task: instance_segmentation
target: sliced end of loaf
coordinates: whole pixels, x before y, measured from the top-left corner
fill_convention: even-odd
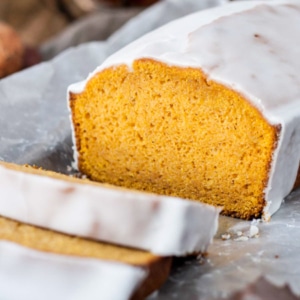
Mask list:
[[[142,59],[134,62],[131,71],[124,65],[106,69],[96,75],[88,82],[84,92],[70,95],[70,104],[75,131],[80,170],[94,180],[135,189],[192,199],[223,207],[223,214],[248,219],[260,216],[265,205],[264,192],[267,185],[273,151],[277,141],[278,129],[267,122],[258,110],[236,92],[222,85],[210,80],[198,69],[171,66],[149,59]]]

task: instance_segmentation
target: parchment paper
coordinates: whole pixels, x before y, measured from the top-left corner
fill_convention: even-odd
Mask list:
[[[19,163],[29,163],[60,172],[67,173],[72,161],[72,148],[69,115],[66,102],[66,89],[69,84],[83,79],[110,54],[143,34],[171,20],[189,13],[225,2],[216,0],[197,1],[189,0],[170,0],[161,2],[146,10],[130,21],[106,41],[86,44],[66,51],[59,55],[51,61],[44,63],[0,81],[0,159],[7,161]],[[148,298],[153,300],[168,299],[206,299],[227,298],[233,292],[252,282],[262,274],[278,285],[288,283],[296,294],[300,293],[300,189],[290,195],[280,209],[269,223],[261,223],[254,220],[255,224],[225,217],[220,218],[219,232],[209,250],[209,256],[201,260],[187,260],[174,266],[172,273],[168,281],[160,290]],[[260,230],[256,237],[247,238],[251,224]],[[228,238],[227,232],[231,234],[229,239],[223,241],[222,236]],[[50,45],[53,52],[53,40]]]

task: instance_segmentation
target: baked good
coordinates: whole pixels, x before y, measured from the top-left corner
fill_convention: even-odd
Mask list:
[[[55,299],[131,299],[143,299],[149,294],[161,286],[168,276],[172,259],[159,257],[146,252],[78,238],[23,224],[0,216],[0,251],[1,255],[0,266],[0,276],[1,280],[0,291],[2,299],[21,299],[16,294],[21,294],[23,299],[40,299],[42,295],[33,290],[39,289],[36,284],[42,283],[44,289],[51,294],[51,290],[57,288],[54,292]],[[46,278],[38,279],[39,275],[43,277],[45,272],[49,273]],[[62,282],[57,287],[56,277]],[[25,283],[25,291],[21,290],[24,286],[23,279]],[[7,286],[2,282],[9,282]],[[63,277],[67,276],[68,280]]]
[[[79,170],[94,180],[141,190],[196,200],[223,207],[223,214],[246,219],[256,218],[262,216],[267,219],[278,209],[283,199],[293,188],[299,167],[300,147],[300,106],[299,71],[300,63],[298,56],[300,47],[295,37],[300,35],[298,23],[300,16],[300,4],[296,1],[239,1],[193,14],[170,23],[144,36],[111,56],[82,82],[69,86],[69,101],[76,149],[75,162]]]
[[[0,79],[15,72],[20,70],[23,66],[23,61],[24,47],[22,42],[20,38],[13,28],[8,25],[4,23],[0,22]]]
[[[197,252],[205,252],[217,229],[219,210],[213,207],[180,199],[133,191],[97,183],[27,166],[22,166],[0,162],[0,215],[22,222],[70,234],[146,250],[163,256],[180,255]]]

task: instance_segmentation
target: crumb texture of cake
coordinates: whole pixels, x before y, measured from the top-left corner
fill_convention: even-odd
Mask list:
[[[293,1],[273,1],[269,3],[254,1],[232,3],[209,10],[196,13],[170,23],[150,33],[122,49],[110,57],[84,81],[69,87],[69,103],[73,127],[73,134],[76,150],[75,161],[80,171],[93,180],[145,191],[191,199],[222,207],[225,215],[247,219],[262,217],[267,218],[278,209],[284,197],[300,182],[296,181],[300,157],[300,62],[298,58],[300,47],[294,38],[300,35],[298,23],[300,16],[300,3]]]
[[[150,60],[138,60],[133,65],[133,73],[125,67],[107,69],[90,80],[84,93],[74,101],[74,119],[80,124],[77,128],[80,170],[94,180],[135,189],[197,200],[224,207],[224,213],[245,218],[260,215],[264,205],[263,191],[269,169],[270,160],[277,133],[276,128],[267,124],[257,110],[254,109],[238,95],[222,86],[213,82],[207,82],[205,76],[199,70],[174,67],[167,67],[161,63]],[[242,215],[237,214],[244,210]],[[99,90],[93,87],[101,87]]]
[[[69,234],[141,249],[163,256],[181,256],[192,253],[206,252],[217,230],[218,224],[219,209],[205,204],[188,201],[182,199],[135,191],[76,178],[32,167],[0,162],[0,215],[21,222]]]

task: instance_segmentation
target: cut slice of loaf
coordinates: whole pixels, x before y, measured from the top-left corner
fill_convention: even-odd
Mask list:
[[[2,259],[0,259],[0,294],[6,299],[15,299],[13,289],[18,289],[19,284],[25,289],[24,285],[18,280],[24,280],[27,284],[29,290],[39,282],[51,294],[51,288],[61,288],[67,299],[102,299],[144,299],[144,297],[160,287],[167,278],[170,270],[171,258],[162,258],[143,251],[127,248],[66,235],[20,223],[0,216],[0,251]],[[35,290],[29,296],[25,290],[26,299],[39,299]],[[54,277],[57,277],[62,280],[61,287]],[[53,291],[53,295],[59,295],[60,290]],[[4,287],[2,283],[9,281],[8,286]],[[61,295],[56,298],[54,299],[63,299]],[[78,298],[72,298],[76,293]],[[12,245],[11,242],[22,246]],[[65,274],[69,278],[62,278]],[[34,278],[38,282],[31,282]],[[43,277],[48,271],[50,274]],[[45,297],[40,294],[40,299]],[[48,284],[45,278],[49,279]],[[30,259],[30,263],[25,260]],[[22,273],[26,278],[22,278]],[[47,299],[51,299],[48,294]],[[29,268],[25,270],[21,268]]]
[[[26,223],[70,234],[146,250],[163,256],[182,255],[197,252],[205,252],[217,229],[219,209],[206,205],[189,201],[119,188],[42,170],[27,166],[21,166],[0,162],[0,215]]]
[[[299,167],[300,155],[300,62],[299,57],[300,45],[295,38],[300,36],[300,1],[269,1],[239,1],[208,10],[198,12],[172,22],[142,37],[109,57],[84,81],[69,87],[69,98],[76,150],[75,157],[79,170],[94,180],[141,190],[192,199],[223,207],[223,214],[248,219],[264,216],[266,220],[278,209],[283,199],[293,188]]]

